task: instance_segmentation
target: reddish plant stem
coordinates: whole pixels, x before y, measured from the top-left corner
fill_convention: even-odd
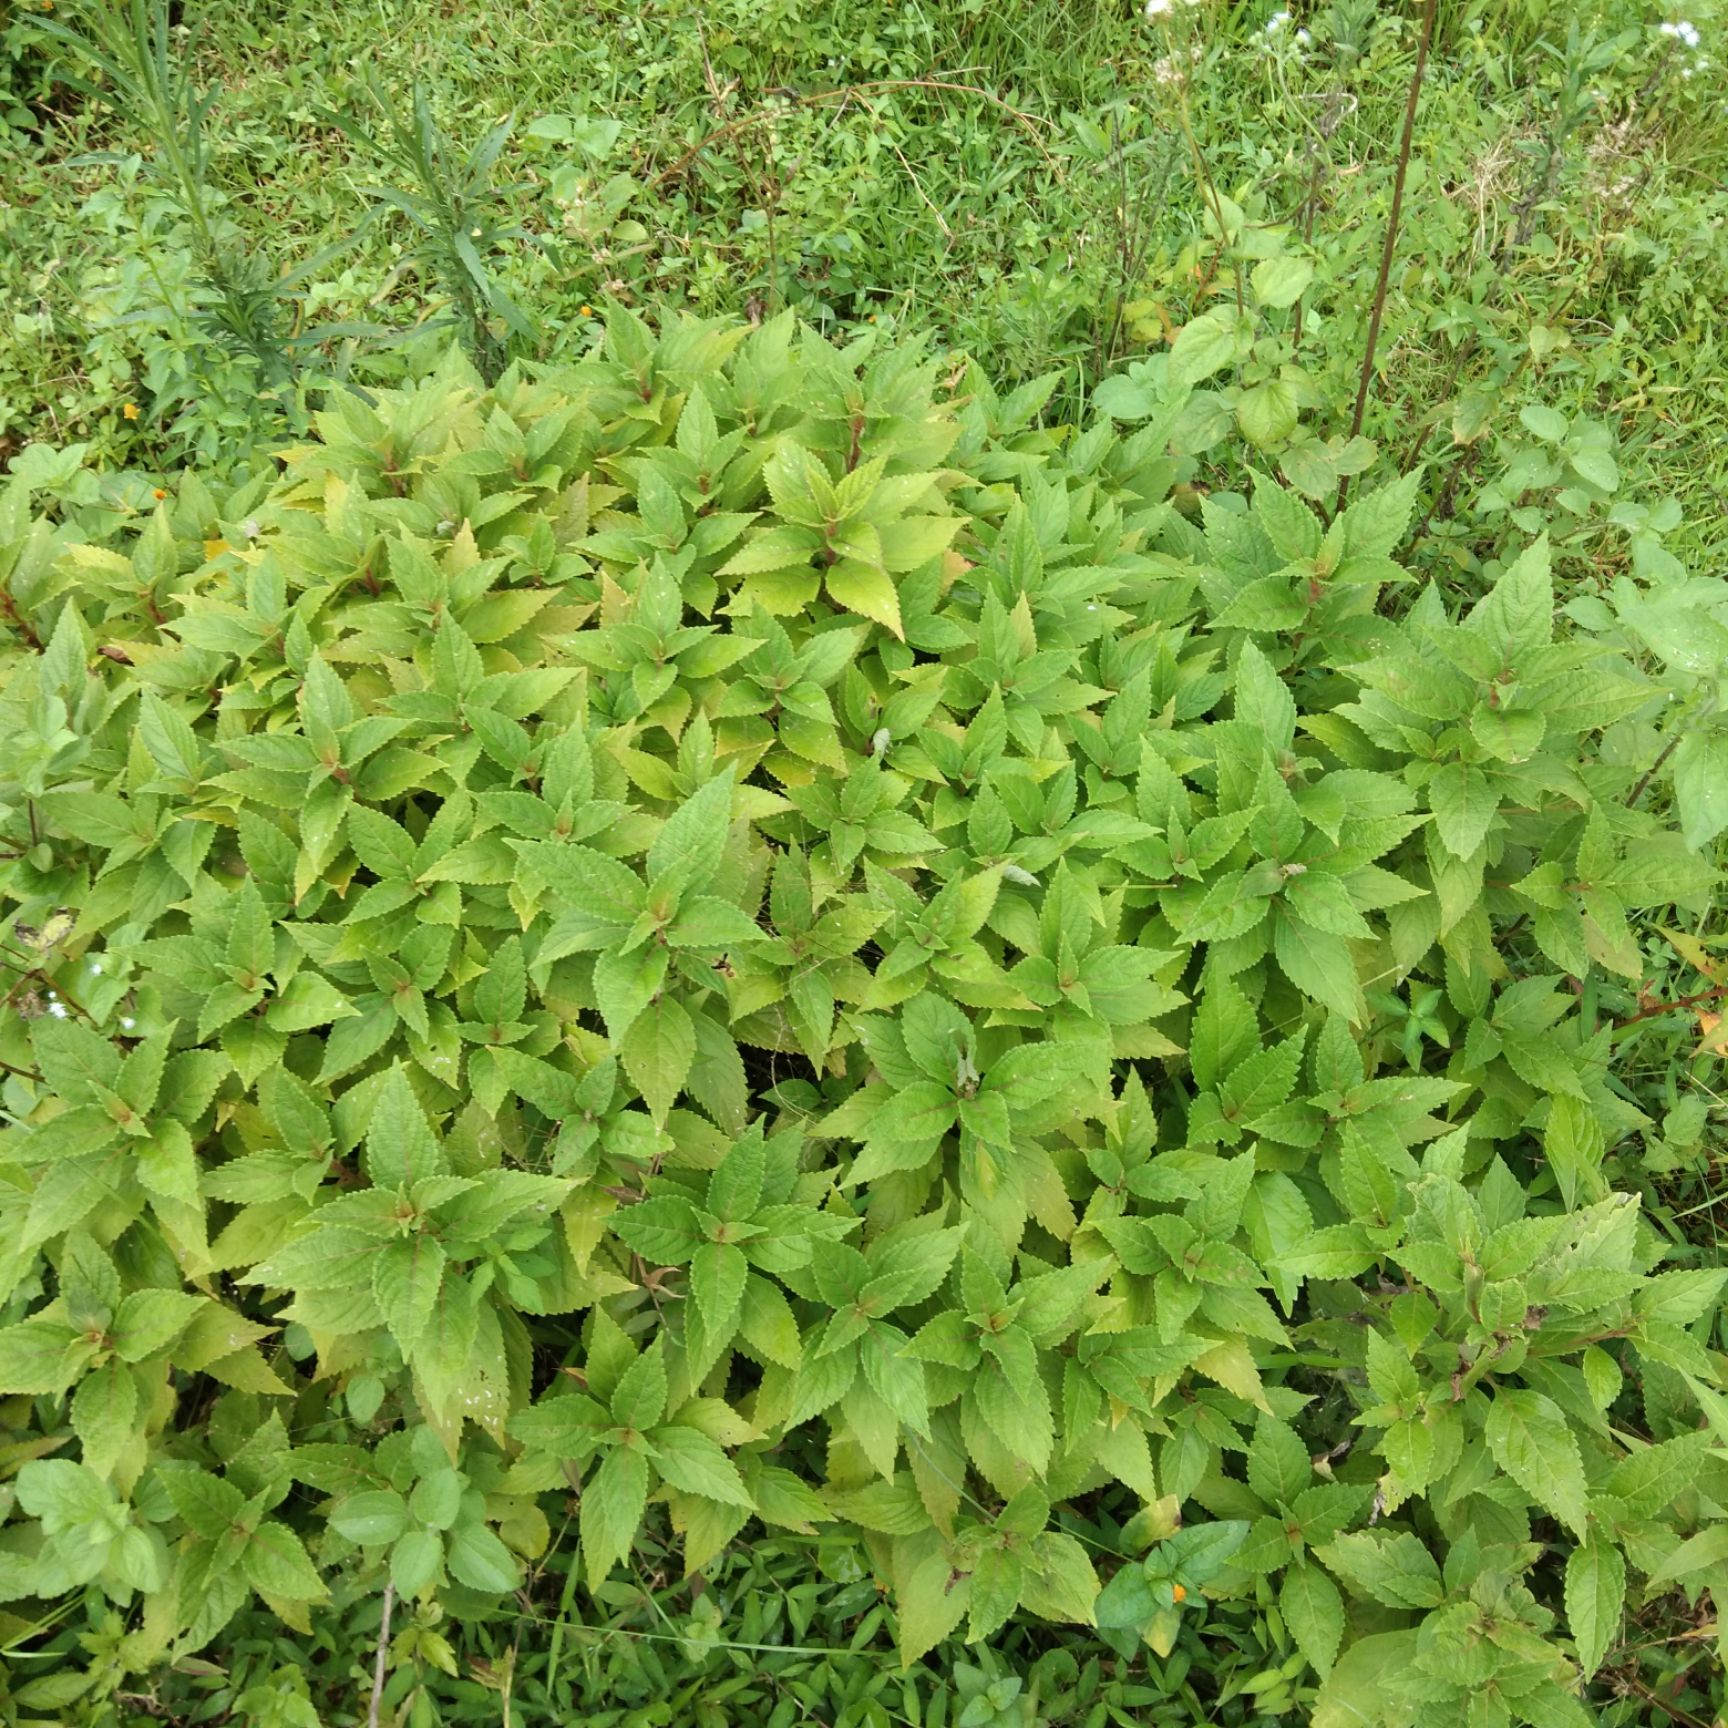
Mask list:
[[[1684,737],[1684,733],[1677,732],[1665,745],[1634,787],[1628,799],[1628,807],[1635,806],[1655,775],[1674,752]]]
[[[1632,1015],[1615,1021],[1615,1027],[1625,1027],[1668,1013],[1687,1011],[1706,1002],[1719,1000],[1728,995],[1728,984],[1720,984],[1703,991],[1667,1002],[1655,1004]]]

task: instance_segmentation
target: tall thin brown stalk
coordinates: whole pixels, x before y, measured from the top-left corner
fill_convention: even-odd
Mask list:
[[[1416,60],[1409,85],[1392,198],[1351,425],[1351,437],[1361,434],[1392,267],[1395,257],[1415,121],[1438,0],[1425,0]],[[1347,500],[1350,476],[1341,476],[1336,509],[1342,511]]]

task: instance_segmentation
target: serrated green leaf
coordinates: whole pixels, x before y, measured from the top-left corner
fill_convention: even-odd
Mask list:
[[[1361,1531],[1336,1537],[1331,1543],[1316,1550],[1319,1558],[1334,1572],[1375,1601],[1397,1608],[1431,1608],[1443,1600],[1445,1593],[1440,1570],[1431,1553],[1416,1535],[1407,1531],[1387,1532]]]
[[[1560,1407],[1544,1395],[1531,1389],[1502,1386],[1496,1391],[1485,1421],[1485,1439],[1495,1460],[1530,1498],[1560,1519],[1582,1542],[1586,1534],[1586,1490],[1583,1467],[1577,1442]]]
[[[1567,1559],[1564,1590],[1567,1621],[1578,1651],[1580,1668],[1586,1680],[1595,1674],[1618,1635],[1626,1585],[1625,1563],[1617,1547],[1598,1529],[1591,1530],[1589,1538],[1576,1547]]]
[[[579,1533],[589,1590],[596,1590],[614,1565],[629,1554],[645,1508],[649,1475],[649,1464],[643,1455],[624,1446],[608,1451],[594,1475],[584,1484],[579,1517]]]
[[[676,1488],[713,1501],[750,1508],[754,1503],[732,1460],[713,1439],[693,1427],[667,1426],[656,1429],[650,1439],[651,1456],[661,1477]]]
[[[1325,1678],[1333,1669],[1343,1637],[1345,1618],[1343,1601],[1334,1583],[1316,1566],[1311,1564],[1287,1570],[1279,1596],[1279,1608],[1297,1645],[1317,1674]]]
[[[625,1070],[647,1104],[656,1122],[663,1122],[689,1076],[697,1051],[695,1031],[689,1014],[675,997],[667,994],[640,1012],[624,1035],[620,1051]]]
[[[1248,1451],[1247,1466],[1249,1485],[1272,1507],[1288,1507],[1312,1479],[1312,1468],[1307,1449],[1290,1425],[1262,1412],[1258,1417]]]

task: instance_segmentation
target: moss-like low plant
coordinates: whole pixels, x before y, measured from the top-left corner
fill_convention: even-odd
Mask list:
[[[16,482],[0,505],[4,1132],[0,1134],[1,1622],[15,1644],[79,1598],[125,1612],[122,1669],[206,1646],[252,1596],[304,1628],[338,1576],[464,1612],[526,1589],[573,1495],[585,1586],[599,1592],[655,1520],[702,1569],[752,1525],[853,1530],[892,1596],[908,1660],[955,1632],[985,1640],[1015,1614],[1092,1624],[1121,1655],[1166,1657],[1225,1598],[1257,1603],[1291,1677],[1313,1670],[1316,1721],[1577,1723],[1629,1602],[1728,1582],[1728,1412],[1712,1330],[1723,1273],[1684,1264],[1602,1176],[1603,1156],[1644,1119],[1616,1082],[1593,980],[1638,977],[1644,923],[1708,905],[1720,877],[1644,799],[1650,765],[1631,750],[1670,693],[1650,668],[1566,626],[1540,538],[1462,612],[1395,563],[1415,485],[1370,490],[1329,521],[1273,480],[1179,510],[1172,387],[1132,434],[1038,430],[1046,383],[999,401],[983,378],[867,341],[841,351],[791,324],[647,326],[615,310],[603,356],[483,387],[462,361],[373,402],[338,395],[277,479],[220,502],[192,475],[130,536],[90,545]]]

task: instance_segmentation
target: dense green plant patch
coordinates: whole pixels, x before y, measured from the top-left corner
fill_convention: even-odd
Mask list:
[[[1645,0],[881,6],[844,0],[251,10],[216,0],[0,0],[0,976],[0,1724],[465,1725],[978,1727],[1711,1721],[1723,1710],[1725,1358],[1718,1282],[1725,970],[1715,849],[1728,822],[1720,349],[1725,127],[1710,16]],[[833,342],[923,329],[919,354],[677,323],[676,308],[756,323],[787,307]],[[1430,11],[1408,163],[1397,144]]]
[[[603,355],[484,387],[461,360],[371,404],[337,393],[277,479],[221,500],[192,473],[131,532],[94,537],[20,478],[3,494],[5,949],[0,1215],[3,1630],[22,1649],[71,1614],[123,1616],[106,1646],[120,1674],[208,1647],[254,1600],[306,1634],[335,1597],[568,1616],[651,1544],[707,1569],[756,1527],[861,1541],[908,1660],[1022,1617],[1075,1624],[1154,1677],[1244,1605],[1263,1629],[1268,1709],[1308,1699],[1315,1721],[1578,1723],[1627,1610],[1728,1584],[1728,1415],[1716,1328],[1722,1274],[1655,1229],[1603,1165],[1649,1119],[1612,1075],[1613,996],[1639,987],[1649,935],[1712,904],[1714,806],[1674,778],[1665,715],[1699,699],[1681,633],[1720,629],[1713,599],[1620,585],[1568,618],[1539,536],[1462,607],[1399,567],[1415,477],[1365,492],[1329,521],[1268,475],[1196,504],[1169,444],[1190,397],[1159,364],[1137,377],[1134,431],[1036,429],[1049,380],[999,400],[982,375],[867,341],[840,350],[790,323],[646,325],[614,308]],[[24,1716],[51,1717],[91,1682],[69,1669],[19,1693]],[[581,1559],[547,1592],[566,1526]]]

